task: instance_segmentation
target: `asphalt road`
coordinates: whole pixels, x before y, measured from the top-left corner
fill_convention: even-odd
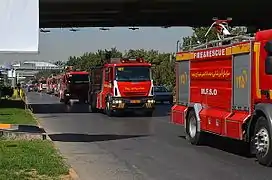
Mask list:
[[[27,93],[28,101],[31,105],[35,114],[40,118],[42,125],[68,161],[79,175],[81,180],[220,180],[269,180],[272,176],[272,169],[259,165],[254,158],[250,158],[246,157],[241,154],[242,148],[241,144],[237,142],[211,136],[208,137],[207,144],[202,146],[193,146],[187,143],[182,132],[182,128],[169,123],[169,118],[168,113],[170,109],[169,105],[158,105],[156,112],[154,117],[144,117],[136,114],[129,117],[108,117],[103,114],[90,113],[88,105],[80,104],[75,104],[72,106],[61,105],[56,97],[44,94],[32,93]]]

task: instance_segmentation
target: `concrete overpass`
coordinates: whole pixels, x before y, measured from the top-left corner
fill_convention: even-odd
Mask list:
[[[216,16],[220,18],[233,17],[233,25],[255,25],[261,27],[271,27],[271,24],[268,19],[271,13],[270,7],[264,5],[266,4],[264,0],[255,1],[239,0],[241,1],[233,0],[224,1],[202,0],[40,0],[40,28],[46,28],[69,27],[101,27],[124,26],[202,26],[209,25],[213,22],[211,19]]]

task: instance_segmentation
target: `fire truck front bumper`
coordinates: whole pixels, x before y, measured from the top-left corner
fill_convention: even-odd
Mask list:
[[[127,109],[154,109],[155,107],[155,101],[152,96],[147,98],[132,98],[134,99],[128,98],[113,98],[112,101],[112,109],[120,110],[122,109],[126,110]]]

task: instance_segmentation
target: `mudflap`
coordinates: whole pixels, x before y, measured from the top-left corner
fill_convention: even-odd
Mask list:
[[[185,120],[186,116],[186,112],[188,108],[187,106],[179,105],[175,104],[177,105],[174,105],[171,109],[170,119],[172,123],[182,125],[184,125]]]

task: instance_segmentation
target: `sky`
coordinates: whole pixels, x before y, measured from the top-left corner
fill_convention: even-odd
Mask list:
[[[176,48],[176,42],[183,37],[192,35],[192,29],[189,27],[172,27],[167,29],[156,27],[149,27],[141,28],[136,31],[132,31],[127,28],[114,27],[109,30],[111,31],[100,31],[99,28],[84,28],[76,32],[70,32],[69,29],[50,29],[51,33],[40,33],[39,51],[41,52],[37,55],[15,54],[0,54],[0,64],[9,63],[27,60],[32,60],[54,62],[59,60],[66,61],[69,56],[79,56],[86,52],[91,52],[96,51],[99,49],[106,49],[114,47],[123,52],[129,49],[153,49],[158,50],[161,52],[175,52]]]

